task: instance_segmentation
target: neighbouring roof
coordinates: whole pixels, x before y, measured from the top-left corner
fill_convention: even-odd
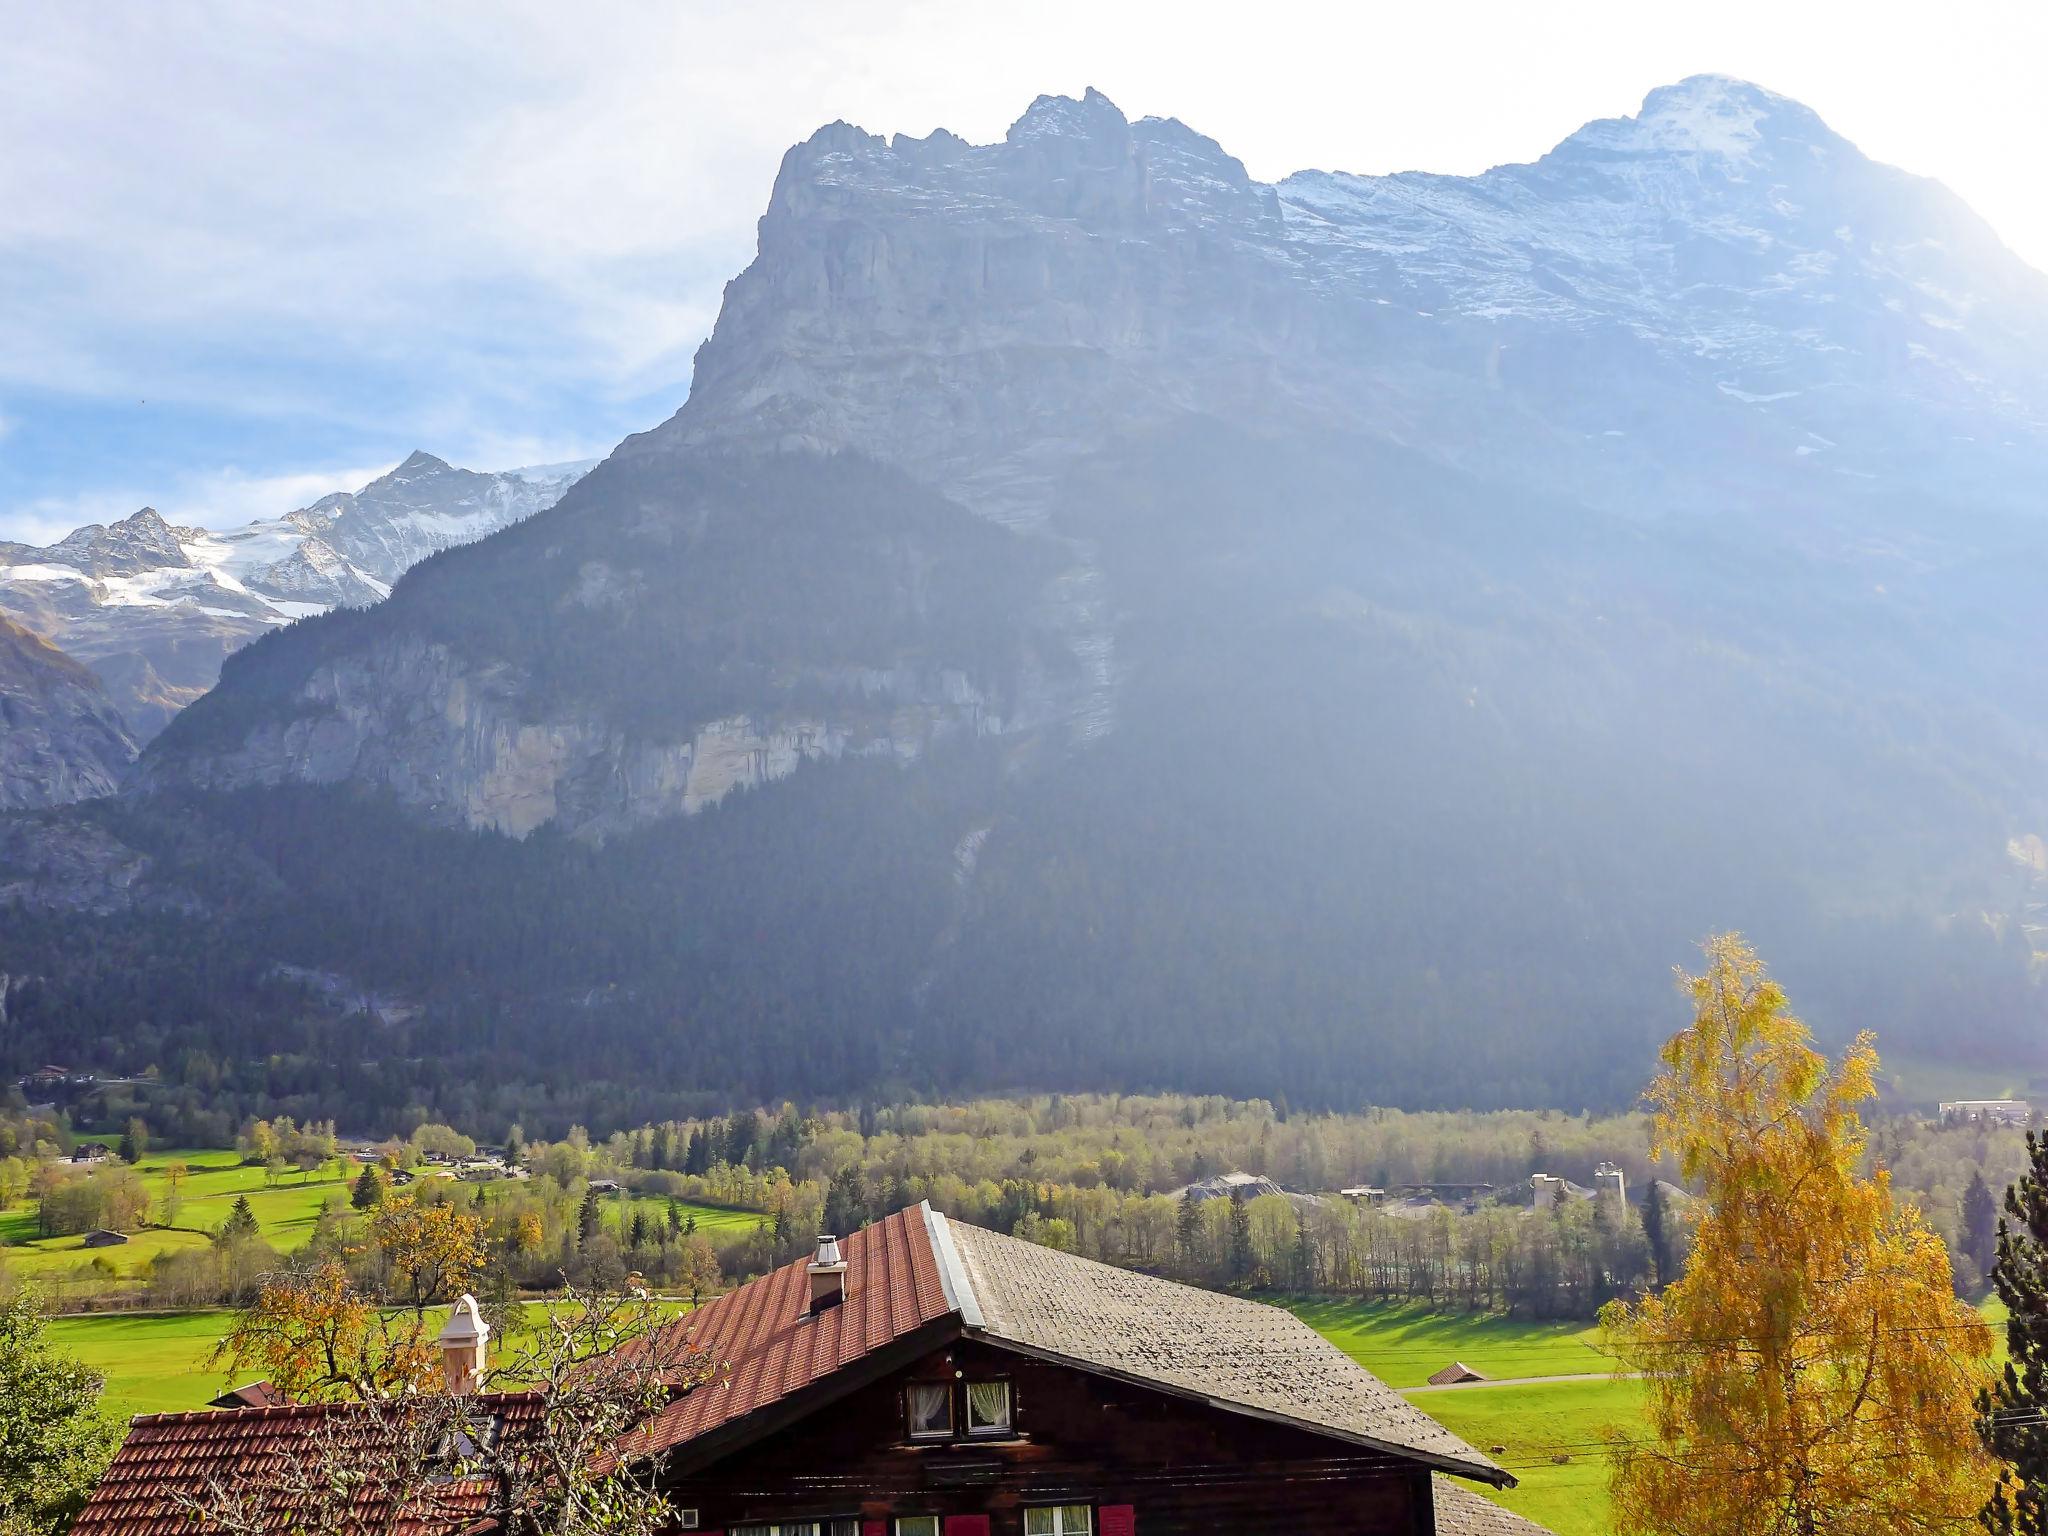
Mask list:
[[[360,1424],[366,1463],[389,1451],[387,1443],[370,1428],[358,1404],[313,1404],[141,1416],[133,1420],[128,1434],[85,1509],[71,1527],[72,1536],[194,1536],[195,1522],[177,1503],[178,1492],[204,1497],[211,1478],[245,1489],[260,1487],[285,1459],[311,1456],[324,1426]],[[450,1482],[435,1487],[432,1518],[401,1521],[392,1536],[422,1536],[462,1529],[486,1512],[484,1484]],[[524,1393],[482,1395],[476,1404],[497,1418],[503,1433],[517,1433],[519,1425],[538,1421],[539,1399]],[[364,1509],[375,1509],[390,1494],[372,1479],[365,1486]],[[288,1511],[277,1511],[279,1531],[287,1528]]]
[[[1373,1376],[1300,1319],[1281,1308],[1127,1271],[934,1215],[942,1253],[950,1247],[980,1316],[981,1336],[1076,1365],[1427,1462],[1441,1469],[1492,1482],[1512,1482],[1500,1468]]]
[[[1435,1536],[1551,1536],[1547,1529],[1504,1509],[1481,1494],[1439,1475],[1434,1480]]]
[[[284,1402],[282,1395],[269,1380],[259,1380],[229,1390],[210,1400],[209,1406],[218,1409],[231,1409],[282,1406]]]

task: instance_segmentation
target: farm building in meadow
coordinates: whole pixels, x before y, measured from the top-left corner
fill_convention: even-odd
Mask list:
[[[1460,1361],[1454,1361],[1428,1377],[1428,1385],[1440,1387],[1485,1382],[1487,1378]]]
[[[1544,1536],[1463,1484],[1513,1485],[1509,1474],[1428,1417],[1286,1311],[1117,1269],[954,1221],[919,1205],[719,1297],[672,1325],[712,1369],[646,1420],[629,1454],[663,1453],[662,1479],[682,1529],[728,1536],[1165,1536],[1217,1530],[1393,1536]],[[326,1422],[359,1408],[314,1405],[140,1417],[74,1530],[75,1536],[170,1536],[190,1530],[176,1496],[231,1470],[252,1487],[255,1470],[306,1454]],[[444,1336],[451,1390],[468,1391],[480,1380],[488,1334],[471,1306],[459,1307]],[[505,1437],[531,1433],[536,1399],[514,1394],[478,1396]],[[475,1502],[446,1531],[498,1532],[481,1481]]]
[[[128,1236],[117,1231],[105,1229],[96,1229],[85,1233],[80,1246],[85,1248],[96,1249],[126,1245],[130,1240]]]

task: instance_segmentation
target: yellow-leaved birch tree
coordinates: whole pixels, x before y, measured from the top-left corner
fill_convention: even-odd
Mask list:
[[[1865,1135],[1857,1105],[1873,1096],[1876,1054],[1866,1034],[1834,1065],[1819,1053],[1754,952],[1735,934],[1708,940],[1704,973],[1680,978],[1694,1005],[1694,1020],[1663,1047],[1662,1070],[1649,1090],[1654,1156],[1673,1159],[1705,1198],[1686,1275],[1657,1297],[1611,1305],[1603,1316],[1608,1341],[1625,1368],[1645,1376],[1648,1431],[1618,1435],[1612,1477],[1615,1525],[1631,1536],[1875,1536],[1971,1530],[1996,1475],[1973,1430],[1972,1403],[1988,1377],[1993,1338],[1977,1315],[1953,1296],[1948,1251],[1912,1206],[1896,1203],[1885,1171],[1864,1174]]]

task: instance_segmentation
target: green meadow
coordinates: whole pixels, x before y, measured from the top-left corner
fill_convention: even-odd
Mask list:
[[[264,1240],[286,1252],[307,1241],[323,1208],[331,1202],[346,1203],[354,1164],[341,1174],[333,1163],[305,1174],[294,1169],[272,1181],[262,1167],[244,1165],[233,1151],[172,1149],[148,1154],[137,1167],[151,1200],[150,1221],[158,1222],[170,1183],[165,1170],[182,1163],[188,1170],[180,1188],[181,1204],[173,1227],[151,1226],[129,1231],[129,1243],[105,1249],[87,1249],[81,1234],[39,1239],[32,1202],[0,1214],[0,1260],[12,1276],[42,1282],[61,1281],[102,1261],[117,1277],[134,1277],[159,1253],[204,1247],[226,1219],[237,1197],[247,1197]]]

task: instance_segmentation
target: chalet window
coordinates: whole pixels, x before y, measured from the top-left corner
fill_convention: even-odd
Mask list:
[[[861,1522],[856,1516],[817,1520],[791,1521],[735,1525],[731,1527],[731,1536],[860,1536]]]
[[[1025,1508],[1025,1536],[1092,1536],[1092,1510],[1090,1505],[1077,1505],[1030,1507]]]
[[[1000,1435],[1009,1433],[1011,1426],[1011,1406],[1009,1382],[970,1382],[966,1388],[967,1423],[969,1435]]]
[[[952,1393],[950,1383],[934,1384],[912,1384],[906,1390],[906,1403],[909,1434],[912,1439],[950,1438],[953,1432]]]
[[[934,1515],[898,1517],[895,1522],[895,1536],[941,1536],[941,1517]]]

